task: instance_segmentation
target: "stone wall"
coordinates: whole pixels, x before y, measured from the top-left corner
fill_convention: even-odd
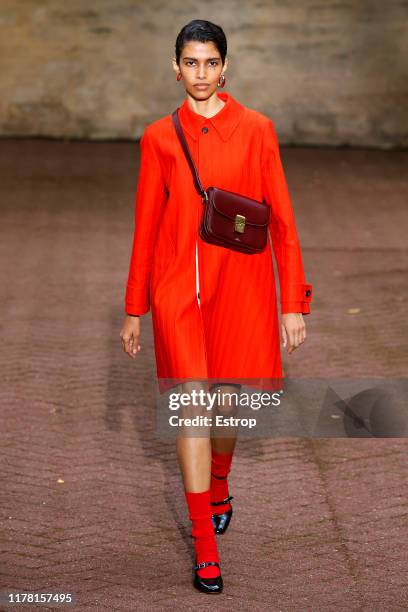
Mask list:
[[[377,146],[383,147],[406,146],[408,139],[408,18],[408,1],[354,0],[309,0],[267,1],[217,0],[202,2],[190,0],[97,0],[93,1],[79,0],[2,0],[0,7],[0,134],[4,136],[34,136],[95,139],[138,138],[146,124],[172,111],[185,97],[184,86],[176,81],[171,65],[176,36],[183,25],[194,18],[208,19],[222,26],[227,36],[229,64],[227,90],[244,104],[265,113],[275,121],[282,142],[299,144]]]

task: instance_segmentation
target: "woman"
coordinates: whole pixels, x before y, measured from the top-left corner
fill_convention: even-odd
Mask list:
[[[282,376],[276,291],[270,244],[260,253],[250,255],[203,241],[197,233],[203,207],[172,121],[171,113],[146,127],[141,140],[141,160],[136,197],[134,238],[125,298],[126,318],[120,334],[124,351],[133,359],[140,350],[140,317],[151,309],[158,381],[161,392],[175,387],[190,392],[193,388],[218,389],[218,399],[246,384],[264,389],[280,389]],[[227,41],[220,26],[204,20],[193,20],[182,29],[177,38],[173,68],[187,95],[179,110],[180,122],[204,188],[213,185],[266,203],[272,208],[269,228],[279,273],[283,344],[289,355],[306,340],[304,314],[309,314],[312,288],[305,280],[301,254],[292,207],[279,154],[279,147],[272,121],[264,115],[242,105],[228,93],[219,91],[225,84]],[[199,590],[209,593],[220,593],[223,585],[215,535],[226,532],[232,515],[227,476],[230,470],[236,441],[236,429],[232,428],[228,435],[213,435],[214,427],[207,427],[205,436],[178,435],[176,446],[192,528],[195,549],[194,584]],[[220,400],[214,409],[223,415],[236,413],[237,402],[225,407]]]

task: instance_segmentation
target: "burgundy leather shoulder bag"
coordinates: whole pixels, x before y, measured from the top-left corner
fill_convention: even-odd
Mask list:
[[[268,237],[268,226],[271,213],[271,209],[269,205],[236,193],[212,186],[204,190],[182,129],[179,118],[177,108],[172,114],[172,118],[175,129],[192,172],[195,187],[201,196],[204,208],[199,229],[199,236],[206,242],[248,254],[262,253],[267,243]]]

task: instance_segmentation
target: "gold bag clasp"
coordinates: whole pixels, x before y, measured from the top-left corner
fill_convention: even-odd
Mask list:
[[[234,230],[241,233],[244,233],[246,218],[245,216],[238,214],[236,214],[235,219]]]

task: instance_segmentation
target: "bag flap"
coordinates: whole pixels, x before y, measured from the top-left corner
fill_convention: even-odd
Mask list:
[[[237,214],[245,216],[246,220],[246,224],[261,226],[267,225],[270,220],[271,209],[269,205],[236,193],[218,188],[214,187],[210,187],[206,190],[210,201],[218,213],[234,221]]]

